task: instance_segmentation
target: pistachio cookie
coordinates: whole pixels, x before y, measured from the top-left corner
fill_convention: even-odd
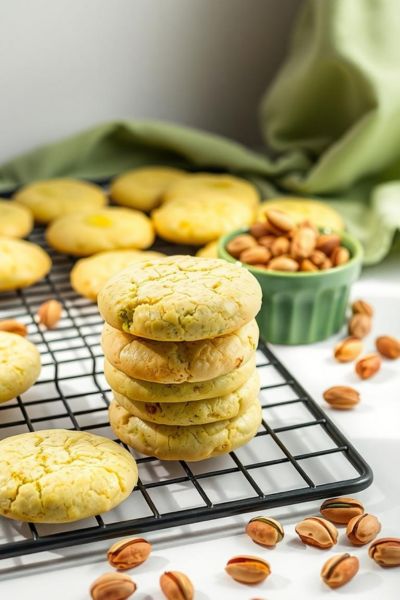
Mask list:
[[[69,214],[88,210],[92,211],[102,207],[107,203],[107,199],[103,189],[92,183],[74,179],[51,179],[34,182],[24,186],[14,195],[14,199],[31,210],[36,221],[42,223],[47,223],[59,217]]]
[[[180,197],[166,202],[159,208],[152,212],[152,218],[157,234],[164,239],[174,243],[193,245],[202,245],[215,240],[227,233],[241,227],[247,227],[253,223],[256,211],[247,204],[239,200],[225,196],[214,198],[212,196],[196,197]]]
[[[255,397],[245,411],[235,418],[201,425],[181,426],[174,426],[154,424],[131,415],[114,400],[111,404],[109,410],[110,423],[114,432],[122,441],[142,454],[156,457],[162,460],[176,460],[197,461],[227,453],[245,444],[254,437],[261,423],[262,414],[261,407],[258,397]]]
[[[162,342],[139,338],[113,328],[109,325],[105,324],[102,335],[102,347],[105,356],[112,365],[129,376],[143,380],[161,383],[170,383],[195,382],[207,380],[217,377],[235,369],[247,361],[257,348],[259,333],[256,321],[254,320],[232,333],[212,339],[188,342]]]
[[[35,283],[44,277],[50,271],[51,265],[51,260],[48,254],[39,246],[33,243],[21,240],[4,237],[0,237],[0,292],[10,290],[26,287]]]
[[[104,372],[108,383],[113,390],[128,398],[142,402],[156,403],[167,402],[186,402],[206,399],[229,394],[245,383],[251,376],[255,369],[255,356],[238,368],[226,374],[210,380],[195,383],[165,384],[150,382],[129,377],[114,367],[106,359],[104,365]]]
[[[164,167],[144,167],[129,171],[120,175],[114,179],[111,185],[110,192],[112,198],[117,204],[148,212],[160,204],[164,193],[170,185],[186,177],[186,172],[179,169]]]
[[[164,257],[162,253],[150,251],[128,250],[115,250],[105,251],[77,261],[70,273],[71,285],[77,293],[92,300],[96,300],[98,294],[101,288],[108,279],[134,262]]]
[[[28,235],[31,231],[33,227],[33,220],[32,213],[24,206],[11,201],[0,199],[0,235],[8,237],[22,238]]]
[[[260,389],[258,371],[253,371],[251,377],[239,388],[229,394],[209,399],[176,403],[145,403],[132,400],[114,391],[114,397],[118,404],[126,409],[128,413],[141,419],[157,424],[186,426],[210,423],[233,418],[245,412],[258,394]]]
[[[154,234],[151,222],[143,213],[130,209],[115,207],[101,209],[96,211],[71,214],[58,218],[49,225],[46,231],[46,238],[50,246],[62,253],[80,256],[88,256],[104,250],[123,249],[141,249],[149,247],[154,242]]]
[[[131,455],[119,445],[109,439],[86,432],[55,429],[22,434],[0,440],[0,514],[9,518],[40,523],[59,523],[76,521],[108,511],[118,505],[129,495],[136,484],[138,476],[136,463]]]
[[[189,174],[186,178],[176,182],[169,187],[164,195],[164,202],[185,198],[201,200],[208,198],[213,202],[218,205],[220,199],[236,200],[248,205],[254,212],[259,202],[259,195],[255,187],[250,183],[244,179],[229,175],[223,174],[203,173]]]
[[[113,327],[144,338],[163,341],[191,341],[211,338],[230,333],[252,320],[259,310],[261,303],[261,287],[251,273],[239,264],[233,264],[217,259],[208,259],[189,256],[174,256],[161,259],[133,264],[109,280],[101,290],[98,297],[99,310],[105,320]]]
[[[39,376],[41,369],[41,361],[39,352],[35,346],[23,337],[10,332],[0,331],[0,403],[13,399],[27,390],[32,386]]]

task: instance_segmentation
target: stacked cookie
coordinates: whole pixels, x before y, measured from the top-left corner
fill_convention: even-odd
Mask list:
[[[247,442],[255,435],[261,420],[261,410],[258,398],[259,383],[255,365],[255,352],[258,341],[258,329],[254,318],[261,305],[261,290],[255,278],[243,267],[215,259],[176,256],[133,264],[109,280],[99,293],[98,302],[100,311],[106,322],[103,330],[102,343],[105,359],[105,375],[114,393],[109,415],[112,429],[121,440],[142,453],[167,460],[200,460],[228,452]]]

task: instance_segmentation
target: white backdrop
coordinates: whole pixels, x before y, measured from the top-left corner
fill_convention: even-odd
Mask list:
[[[0,69],[1,81],[0,104],[0,161],[44,142],[50,141],[102,121],[127,117],[168,119],[222,133],[250,144],[259,142],[256,110],[259,99],[284,55],[290,26],[302,0],[0,0]]]

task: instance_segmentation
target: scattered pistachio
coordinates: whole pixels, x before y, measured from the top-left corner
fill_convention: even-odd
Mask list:
[[[261,545],[268,546],[274,546],[282,540],[284,536],[284,530],[281,524],[273,518],[267,517],[259,516],[251,519],[247,525],[246,532],[253,541]]]
[[[347,386],[334,386],[324,391],[323,397],[328,404],[333,408],[339,410],[349,410],[355,407],[359,403],[360,399],[360,395],[358,391],[351,387]]]
[[[374,313],[374,311],[371,305],[367,302],[363,300],[360,299],[352,303],[352,310],[353,314],[365,314],[370,317],[372,317]]]
[[[8,319],[10,320],[4,320],[0,321],[0,331],[3,331],[16,334],[26,338],[28,332],[26,326],[22,323],[16,320]]]
[[[163,593],[167,600],[192,600],[194,596],[194,588],[192,583],[188,577],[184,573],[177,571],[165,571],[160,578],[160,586]]]
[[[270,566],[268,562],[256,556],[241,555],[232,558],[226,563],[225,571],[235,580],[241,583],[249,584],[253,584],[261,582],[269,576],[271,572]]]
[[[376,347],[379,353],[386,358],[391,359],[396,359],[400,357],[400,340],[390,336],[381,336],[376,339]]]
[[[366,513],[354,517],[348,522],[346,532],[348,538],[353,545],[359,546],[364,545],[372,541],[377,536],[381,529],[381,525],[376,516]]]
[[[359,338],[352,336],[350,336],[339,342],[335,347],[334,352],[334,356],[337,361],[342,362],[350,362],[356,359],[361,353],[363,348],[363,344]]]
[[[354,337],[361,339],[368,335],[371,331],[372,323],[371,317],[366,314],[362,313],[355,313],[350,319],[348,325],[348,330],[350,335]]]
[[[375,353],[372,353],[365,356],[358,360],[355,366],[355,370],[361,379],[367,379],[371,377],[377,373],[380,369],[381,365],[381,359],[379,355]]]
[[[132,538],[130,539],[118,541],[109,548],[107,555],[108,560],[111,566],[121,570],[129,569],[137,566],[145,561],[149,557],[152,547],[148,541],[142,538]]]
[[[347,497],[338,497],[325,500],[320,507],[320,511],[323,516],[330,521],[341,524],[347,524],[353,518],[364,514],[364,509],[363,505],[359,500]]]
[[[301,540],[305,544],[317,547],[323,549],[331,548],[333,546],[337,543],[338,532],[335,526],[330,522],[325,519],[318,517],[308,517],[296,525],[295,529]]]
[[[52,329],[56,326],[60,319],[62,314],[62,307],[61,303],[54,299],[52,299],[43,303],[39,308],[37,314],[39,323],[43,325],[48,329]]]
[[[381,538],[373,542],[370,546],[368,552],[369,556],[382,567],[391,567],[400,566],[400,538],[391,538]]]
[[[125,600],[131,596],[136,591],[137,587],[133,580],[128,575],[114,572],[112,573],[106,573],[95,580],[90,587],[90,592],[92,600]]]
[[[359,569],[359,562],[358,558],[347,553],[336,555],[327,560],[323,566],[321,572],[321,576],[323,580],[330,588],[335,589],[349,582],[357,573]]]

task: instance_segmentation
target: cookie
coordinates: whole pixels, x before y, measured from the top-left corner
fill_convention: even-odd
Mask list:
[[[41,361],[39,352],[33,344],[23,337],[10,332],[0,331],[0,403],[13,399],[27,390],[32,386],[39,376],[41,369]]]
[[[195,382],[207,380],[217,377],[235,369],[248,360],[257,348],[259,334],[257,322],[253,320],[233,333],[207,340],[188,342],[164,342],[148,340],[130,335],[105,324],[101,341],[104,355],[112,365],[129,376],[143,380],[161,383],[172,383]]]
[[[226,395],[209,399],[176,403],[145,403],[132,400],[114,391],[114,397],[118,404],[124,408],[129,414],[150,422],[158,424],[187,426],[191,425],[204,424],[233,418],[243,413],[258,394],[260,389],[258,372],[255,370],[247,381],[236,390]]]
[[[51,260],[48,254],[39,246],[30,242],[4,237],[0,237],[0,291],[12,290],[29,286],[35,283],[41,279],[50,271],[51,265]]]
[[[203,425],[179,426],[160,425],[148,422],[131,415],[114,400],[111,404],[109,410],[110,423],[115,435],[125,443],[143,454],[156,457],[162,460],[175,460],[198,461],[227,453],[249,442],[255,435],[261,423],[262,413],[259,399],[255,397],[244,413],[232,419],[214,422]]]
[[[249,361],[233,371],[217,378],[201,382],[193,383],[169,384],[162,384],[131,378],[126,375],[114,367],[106,360],[104,364],[104,374],[111,388],[121,394],[136,401],[155,403],[168,402],[186,402],[217,397],[228,394],[240,387],[251,375],[255,369],[255,357],[253,356]]]
[[[200,248],[196,253],[196,256],[200,257],[209,258],[218,258],[218,239],[217,241],[213,241]]]
[[[138,476],[136,463],[131,455],[117,443],[103,437],[85,432],[54,429],[21,434],[0,440],[0,514],[9,518],[40,523],[59,523],[75,521],[106,512],[119,504],[129,495],[136,484]]]
[[[143,167],[123,173],[114,179],[110,188],[110,194],[115,203],[147,212],[158,206],[161,202],[163,194],[170,185],[187,176],[186,172],[178,169],[166,167]]]
[[[143,213],[129,209],[116,207],[111,207],[98,210],[94,212],[86,212],[71,214],[58,218],[49,225],[46,231],[46,238],[50,246],[62,253],[79,256],[88,256],[105,250],[124,249],[143,249],[149,247],[154,242],[154,234],[151,222]]]
[[[33,227],[33,220],[32,213],[24,206],[11,201],[0,199],[0,236],[22,238],[28,235],[31,231]]]
[[[191,174],[171,185],[166,191],[163,198],[164,202],[183,198],[203,200],[207,198],[213,203],[218,204],[220,199],[237,200],[247,205],[254,211],[259,203],[259,195],[255,187],[246,180],[226,174],[200,173]]]
[[[96,300],[98,294],[101,288],[109,278],[127,267],[133,262],[163,257],[163,253],[149,251],[131,250],[113,250],[101,252],[90,257],[81,259],[77,261],[70,273],[71,286],[79,294],[92,300]]]
[[[219,237],[236,229],[249,226],[254,221],[255,213],[251,207],[237,199],[224,196],[215,198],[211,196],[203,197],[184,197],[168,201],[152,212],[152,218],[156,232],[161,238],[174,243],[192,245],[202,245],[218,239]]]
[[[156,260],[133,264],[109,280],[101,290],[98,296],[99,310],[106,322],[115,328],[148,339],[164,341],[191,341],[211,338],[230,333],[252,320],[258,312],[261,305],[261,288],[257,281],[249,271],[238,263],[230,263],[217,259],[208,259],[189,256],[174,256]]]
[[[321,228],[337,231],[342,231],[346,228],[344,222],[340,214],[326,203],[315,200],[300,198],[290,198],[282,197],[268,200],[259,205],[258,220],[265,221],[265,211],[271,209],[278,209],[290,215],[297,224],[307,220]]]
[[[48,223],[57,218],[65,215],[86,210],[92,211],[102,207],[107,203],[107,199],[103,189],[94,184],[80,180],[64,178],[66,179],[52,179],[39,181],[31,183],[23,187],[14,195],[14,199],[31,210],[36,221],[42,223]]]

